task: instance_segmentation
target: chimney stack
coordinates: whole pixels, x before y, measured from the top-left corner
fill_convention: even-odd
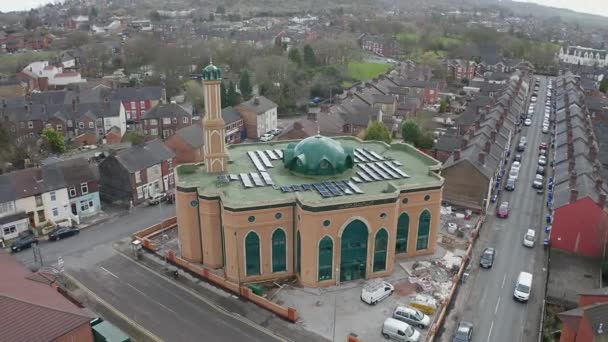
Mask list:
[[[485,160],[486,154],[482,152],[480,152],[478,156],[478,161],[483,165],[485,165]]]
[[[598,197],[598,207],[599,205],[602,209],[605,206],[606,202],[606,194],[602,193],[600,193]]]
[[[487,153],[489,153],[491,148],[492,142],[490,141],[486,141],[484,151]]]
[[[597,158],[597,151],[595,145],[591,144],[589,148],[589,157],[591,161],[595,161]]]
[[[571,172],[574,170],[575,166],[575,161],[571,159],[570,161],[569,159],[568,166],[568,171]]]
[[[491,133],[491,141],[492,143],[496,141],[496,139],[497,131],[495,130],[494,129]]]
[[[601,190],[603,186],[603,180],[601,178],[597,178],[595,183],[596,187],[597,190]]]
[[[467,149],[466,148],[468,144],[468,139],[464,138],[463,138],[461,142],[461,150]]]
[[[254,105],[258,105],[260,104],[259,97],[257,96],[255,96],[253,101]]]
[[[460,150],[454,150],[453,153],[454,157],[453,158],[454,161],[458,161],[460,158]]]
[[[475,122],[475,130],[481,129],[480,128],[480,121],[478,120],[476,121]]]
[[[574,189],[571,189],[570,194],[570,203],[574,203],[577,200],[578,196],[578,190]]]

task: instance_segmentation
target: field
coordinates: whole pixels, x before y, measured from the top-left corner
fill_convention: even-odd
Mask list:
[[[0,74],[4,73],[8,74],[12,74],[16,72],[18,67],[26,65],[34,61],[47,60],[54,58],[56,54],[53,52],[47,51],[35,52],[31,51],[33,52],[29,52],[10,54],[0,54]]]
[[[348,70],[352,78],[358,80],[363,81],[367,81],[387,72],[390,68],[390,64],[378,63],[354,62],[348,63]]]

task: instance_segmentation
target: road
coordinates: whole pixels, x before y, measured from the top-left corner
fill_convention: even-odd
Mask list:
[[[541,133],[546,96],[547,79],[542,77],[532,126],[523,128],[521,134],[527,137],[527,146],[522,155],[522,164],[516,188],[513,192],[502,191],[502,201],[508,201],[511,205],[511,210],[508,218],[503,219],[495,217],[495,206],[488,208],[488,217],[474,250],[472,262],[474,266],[472,274],[467,279],[461,294],[467,298],[459,298],[465,306],[458,318],[473,322],[475,326],[473,341],[499,342],[536,341],[541,312],[541,306],[544,295],[543,244],[543,221],[544,198],[531,186],[536,172],[540,142],[549,142],[550,135]],[[533,291],[529,303],[520,303],[514,300],[513,293],[516,280],[522,270],[533,274]],[[479,269],[478,264],[481,251],[486,247],[494,247],[497,251],[495,263],[491,269]],[[530,228],[537,230],[537,240],[534,248],[524,247],[522,243],[524,233]],[[515,136],[515,145],[519,141],[519,137]],[[452,338],[449,331],[445,337]]]

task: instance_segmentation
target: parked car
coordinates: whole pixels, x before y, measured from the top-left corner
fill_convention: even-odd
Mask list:
[[[544,176],[545,174],[545,168],[546,167],[538,165],[540,166],[537,167],[536,174]]]
[[[273,134],[265,133],[267,134],[264,134],[258,139],[263,142],[271,141],[274,137],[274,135]]]
[[[429,326],[431,322],[431,318],[418,310],[410,307],[404,306],[397,306],[393,313],[393,318],[423,329]]]
[[[408,324],[399,320],[392,318],[388,318],[383,322],[382,332],[382,336],[386,339],[391,339],[396,340],[402,342],[418,342],[420,339],[420,333],[414,329]]]
[[[271,129],[271,130],[267,132],[267,134],[271,134],[271,135],[275,136],[281,133],[282,131],[282,129],[278,128],[274,128],[276,129]]]
[[[523,239],[523,245],[530,248],[534,247],[535,242],[536,238],[536,234],[535,230],[531,229],[528,229]]]
[[[509,178],[505,184],[505,190],[510,191],[514,191],[516,186],[516,179],[514,178]]]
[[[542,132],[543,134],[547,134],[549,132],[549,128],[548,125],[544,125],[542,128]]]
[[[517,154],[515,155],[513,160],[520,163],[522,160],[522,156],[521,154]]]
[[[149,205],[156,205],[166,199],[166,194],[164,193],[155,193],[151,195],[150,196],[147,201]]]
[[[21,237],[12,243],[11,248],[11,252],[18,252],[24,249],[30,248],[31,246],[39,244],[38,243],[38,241],[36,237],[32,234]]]
[[[533,275],[527,272],[520,272],[519,276],[518,276],[514,291],[514,298],[521,302],[527,302],[529,299],[531,290]]]
[[[380,301],[391,295],[394,291],[393,285],[387,282],[383,281],[379,279],[375,279],[367,282],[362,288],[361,299],[364,302],[371,305],[374,305]]]
[[[524,125],[527,126],[531,126],[532,124],[532,120],[528,118],[524,121]]]
[[[544,149],[540,149],[539,152],[539,156],[546,156],[546,150]]]
[[[539,149],[543,149],[547,150],[548,148],[548,144],[545,142],[541,142],[539,146]]]
[[[516,160],[512,164],[511,169],[517,169],[519,171],[521,168],[521,162]]]
[[[519,169],[517,168],[511,168],[509,172],[509,179],[513,179],[517,180],[519,175]]]
[[[546,156],[540,156],[538,160],[538,165],[543,166],[545,166],[547,164],[547,160]]]
[[[542,175],[538,174],[536,174],[532,184],[532,187],[536,189],[542,190],[544,186],[544,179]]]
[[[522,136],[521,138],[520,136],[520,143],[527,144],[527,138],[526,136]]]
[[[507,218],[509,214],[509,202],[502,202],[500,206],[498,207],[497,212],[497,216],[501,218]]]
[[[494,248],[488,247],[487,247],[483,250],[480,261],[480,266],[483,268],[492,268],[495,257],[496,252]]]
[[[49,240],[53,241],[57,241],[67,237],[70,237],[79,234],[80,230],[74,227],[62,226],[64,227],[58,227],[49,233]]]
[[[520,142],[517,147],[517,152],[524,152],[525,150],[525,148],[526,144]]]
[[[455,342],[468,342],[472,341],[473,328],[473,324],[471,322],[465,321],[460,321],[453,339],[452,341]]]

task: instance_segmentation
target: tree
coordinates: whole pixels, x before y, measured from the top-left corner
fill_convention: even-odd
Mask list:
[[[249,73],[247,69],[244,69],[241,73],[239,81],[239,88],[242,96],[244,100],[249,100],[252,94],[252,88]]]
[[[421,132],[419,127],[417,123],[411,120],[406,120],[402,126],[401,131],[402,137],[405,143],[406,142],[415,145],[419,140],[421,136]]]
[[[156,10],[152,10],[149,15],[149,19],[153,22],[159,22],[161,19],[161,17],[158,11]]]
[[[449,101],[445,98],[443,100],[442,98],[440,102],[439,113],[443,113],[447,111],[449,105]]]
[[[292,48],[289,50],[288,57],[291,61],[299,66],[301,66],[302,61],[301,58],[298,48]]]
[[[130,132],[128,133],[127,134],[127,141],[128,141],[133,145],[139,145],[143,143],[144,141],[144,139],[142,135],[136,132]]]
[[[234,106],[240,103],[240,99],[239,95],[236,91],[235,84],[231,80],[228,84],[228,86],[226,94],[226,98],[227,98],[226,102],[228,106]]]
[[[201,84],[194,80],[190,80],[184,85],[186,97],[192,104],[194,109],[196,113],[202,113],[204,110],[204,97],[203,88]]]
[[[416,147],[421,148],[428,149],[432,149],[434,145],[434,140],[433,136],[429,133],[428,132],[422,135],[421,135],[417,142],[415,144]]]
[[[390,133],[386,127],[382,122],[375,122],[367,129],[364,140],[369,140],[382,141],[388,143],[390,143],[392,140]]]
[[[314,52],[311,46],[307,44],[304,46],[303,55],[303,61],[305,66],[310,67],[315,67],[316,65],[316,57]]]
[[[85,32],[74,32],[69,35],[68,34],[67,41],[68,47],[73,48],[79,47],[89,43],[90,39],[88,34]]]
[[[223,82],[222,81],[220,85],[221,101],[221,107],[224,108],[229,106],[228,101],[228,95],[225,83]]]
[[[52,128],[45,128],[42,133],[42,135],[45,139],[49,146],[51,151],[54,153],[63,153],[65,150],[65,140],[62,132],[60,132]]]
[[[600,84],[599,90],[604,93],[608,94],[608,77],[606,76],[604,76]]]
[[[98,10],[94,6],[90,8],[89,14],[89,18],[92,20],[93,20],[98,17]]]
[[[226,12],[225,7],[221,5],[217,6],[215,13],[220,14],[225,14]]]

